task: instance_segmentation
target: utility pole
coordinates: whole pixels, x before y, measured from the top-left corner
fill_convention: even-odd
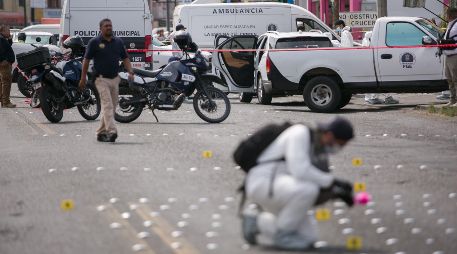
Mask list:
[[[166,23],[167,31],[170,32],[170,5],[169,1],[171,0],[166,0],[166,12],[167,10],[166,17]]]
[[[378,18],[382,17],[386,17],[387,15],[387,0],[377,0],[377,4]]]
[[[339,20],[340,1],[341,0],[333,0],[333,4],[332,6],[333,8],[332,13],[333,19],[331,24],[333,25],[337,20]]]

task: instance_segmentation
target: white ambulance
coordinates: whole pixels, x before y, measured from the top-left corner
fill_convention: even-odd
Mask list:
[[[63,7],[61,21],[61,42],[70,36],[81,36],[86,44],[92,38],[99,35],[99,23],[102,19],[107,18],[112,19],[114,35],[121,38],[124,42],[127,49],[148,49],[152,48],[152,17],[147,0],[65,0]],[[139,68],[152,69],[152,52],[146,53],[129,53],[133,66]]]
[[[268,31],[287,32],[296,32],[299,30],[306,32],[318,30],[327,35],[333,40],[340,40],[334,31],[312,13],[305,9],[299,6],[290,4],[269,2],[241,3],[209,3],[199,4],[203,1],[197,1],[196,3],[184,5],[180,5],[175,8],[173,19],[173,25],[183,24],[191,34],[194,42],[201,48],[213,48],[215,44],[215,38],[220,35],[228,37],[248,35],[255,35],[260,36]]]

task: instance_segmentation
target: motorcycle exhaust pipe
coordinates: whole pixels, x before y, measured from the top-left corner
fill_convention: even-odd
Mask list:
[[[120,104],[121,107],[128,106],[136,104],[143,103],[149,101],[145,98],[141,98],[143,99],[135,100],[131,100],[121,101]]]

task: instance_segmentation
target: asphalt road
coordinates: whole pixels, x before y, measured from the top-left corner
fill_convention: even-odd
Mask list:
[[[119,254],[134,253],[276,253],[254,246],[245,245],[240,234],[240,224],[237,214],[239,197],[235,191],[244,177],[231,160],[231,153],[238,143],[265,123],[285,121],[311,123],[330,119],[334,115],[311,113],[301,102],[301,97],[276,98],[273,105],[241,104],[233,99],[231,116],[222,124],[206,124],[196,116],[190,104],[186,103],[179,111],[159,113],[160,123],[156,123],[152,115],[145,110],[140,119],[132,123],[118,125],[120,136],[115,144],[98,143],[94,135],[99,122],[86,122],[75,109],[66,110],[62,123],[50,124],[39,109],[29,109],[15,89],[17,109],[0,109],[0,254],[107,253]],[[319,222],[320,239],[315,250],[308,253],[457,253],[457,119],[432,116],[413,110],[415,104],[434,102],[434,95],[402,95],[398,106],[366,106],[359,97],[339,113],[352,121],[356,127],[357,138],[342,152],[330,158],[334,175],[364,184],[374,199],[368,206],[359,206],[349,210],[339,202],[329,203],[315,211],[330,211],[330,220]],[[347,239],[362,240],[353,252],[346,250]],[[361,166],[353,166],[353,158],[360,158]],[[203,151],[210,151],[211,158],[204,158]]]

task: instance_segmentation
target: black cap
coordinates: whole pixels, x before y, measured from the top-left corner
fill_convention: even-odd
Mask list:
[[[186,27],[184,25],[180,24],[179,24],[175,27],[175,31],[178,31],[186,29]]]
[[[333,120],[328,123],[318,125],[319,129],[323,131],[327,131],[332,132],[335,138],[338,139],[348,141],[354,138],[354,130],[352,124],[347,119],[340,117],[335,117]]]
[[[345,22],[342,20],[338,20],[335,22],[335,26],[340,25],[342,25],[344,28],[346,26]]]

